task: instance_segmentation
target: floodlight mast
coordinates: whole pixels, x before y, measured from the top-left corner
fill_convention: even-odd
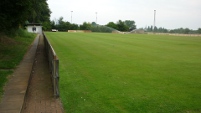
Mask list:
[[[153,29],[153,33],[155,30],[155,25],[156,17],[155,19],[156,15],[156,10],[154,10],[154,22]]]
[[[71,24],[72,22],[72,15],[73,11],[71,11]]]
[[[97,23],[97,11],[96,13],[96,25]]]

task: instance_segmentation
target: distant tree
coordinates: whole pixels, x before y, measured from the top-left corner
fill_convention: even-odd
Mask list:
[[[79,28],[80,27],[76,24],[71,24],[70,22],[66,21],[63,20],[63,17],[61,17],[57,20],[56,18],[54,21],[52,19],[51,24],[51,29],[57,29],[59,31],[63,31],[74,30],[78,30]]]
[[[56,22],[55,21],[51,21],[50,25],[51,23],[51,29],[56,29]]]
[[[163,33],[167,33],[169,31],[167,29],[160,27],[157,29],[157,32]]]
[[[123,21],[119,20],[117,23],[117,27],[119,31],[128,31],[129,29],[130,28],[126,25],[125,24]]]
[[[158,30],[158,29],[155,25],[154,28],[154,30],[152,31],[157,32]]]
[[[135,21],[129,20],[127,20],[123,23],[125,23],[125,25],[129,27],[129,31],[133,31],[132,30],[136,29]]]
[[[148,32],[152,32],[153,30],[153,26],[148,26],[146,30]]]
[[[92,22],[91,24],[92,26],[96,26],[97,25],[96,22]]]
[[[43,27],[42,26],[43,30],[48,31],[46,30],[51,30],[51,22],[47,21],[45,21],[45,23],[44,21],[42,25]]]
[[[150,29],[151,33],[153,30],[153,26],[151,26]]]
[[[91,24],[86,22],[84,22],[81,26],[80,24],[80,29],[83,30],[90,30],[91,28]]]
[[[182,28],[180,28],[176,29],[170,30],[170,33],[174,33],[185,34],[192,34],[197,33],[195,31],[188,29],[190,28],[184,28],[186,29]]]
[[[61,17],[58,19],[58,23],[55,25],[56,26],[54,27],[60,31],[67,31],[70,26],[70,23],[69,22],[65,22],[63,19],[63,17]]]
[[[201,34],[201,28],[198,28],[197,33]]]
[[[108,22],[110,23],[106,24],[107,27],[112,27],[110,28],[118,29],[117,23],[116,25],[114,22]]]
[[[189,28],[185,28],[183,32],[185,34],[189,34],[191,30]]]
[[[80,27],[76,24],[71,24],[70,27],[69,31],[70,30],[78,30],[79,28]]]

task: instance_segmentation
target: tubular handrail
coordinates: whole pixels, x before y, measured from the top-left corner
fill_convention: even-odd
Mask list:
[[[48,60],[49,68],[51,73],[51,77],[53,85],[54,95],[55,97],[59,97],[59,60],[56,54],[56,53],[50,43],[45,34],[43,32],[44,39],[45,49]]]

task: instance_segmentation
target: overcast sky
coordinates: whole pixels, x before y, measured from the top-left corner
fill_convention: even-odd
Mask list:
[[[51,20],[59,19],[61,16],[65,19],[63,20],[71,22],[71,12],[72,10],[72,22],[77,24],[81,24],[86,21],[87,22],[96,22],[96,11],[97,13],[97,23],[103,25],[107,24],[109,22],[115,22],[115,23],[119,20],[133,20],[136,22],[137,28],[143,28],[147,26],[153,25],[154,21],[154,10],[156,10],[156,27],[164,27],[168,29],[181,28],[179,27],[194,29],[196,30],[201,27],[201,0],[48,0],[49,7],[52,12],[51,16]]]

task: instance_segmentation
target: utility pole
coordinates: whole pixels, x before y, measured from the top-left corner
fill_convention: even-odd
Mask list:
[[[73,11],[71,11],[71,25],[72,23],[72,15]]]
[[[97,23],[97,11],[96,13],[96,25]]]
[[[156,15],[156,10],[154,10],[154,20],[153,31],[153,33],[155,29],[155,25],[156,17],[155,19]]]

